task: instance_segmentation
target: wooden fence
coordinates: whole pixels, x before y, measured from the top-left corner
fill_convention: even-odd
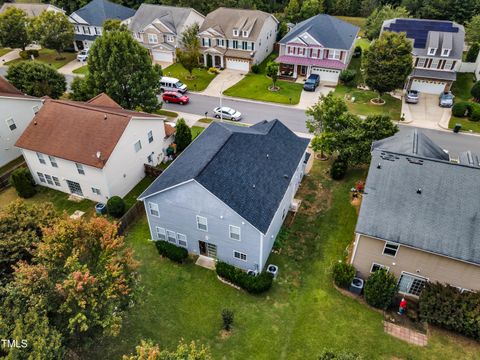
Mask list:
[[[156,167],[152,166],[148,164],[144,164],[144,168],[146,176],[150,176],[155,178],[159,176],[162,172],[162,170]]]
[[[6,172],[0,175],[0,191],[4,190],[5,189],[10,186],[10,177],[12,173],[12,172],[21,167],[26,167],[26,163],[25,162],[21,162],[23,163],[18,164]]]
[[[137,201],[134,206],[133,206],[124,214],[120,220],[120,225],[118,231],[119,235],[124,235],[130,227],[138,221],[140,217],[141,217],[145,214],[145,210],[143,202],[139,201]]]

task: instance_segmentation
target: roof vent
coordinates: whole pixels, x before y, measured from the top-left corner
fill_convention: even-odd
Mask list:
[[[37,121],[35,119],[34,124],[35,125],[37,125]]]
[[[101,159],[101,152],[99,151],[96,152],[96,157],[99,159]]]
[[[268,160],[269,157],[269,154],[267,152],[266,156]]]
[[[288,179],[289,178],[287,174],[285,174],[283,175],[285,179]]]
[[[381,163],[379,162],[377,166],[377,169],[381,169]]]
[[[421,194],[422,193],[422,189],[420,188],[418,188],[416,192],[418,193],[416,194]]]
[[[104,114],[104,120],[108,119],[107,118],[107,114]]]
[[[255,185],[254,183],[253,186],[254,190],[256,186]]]

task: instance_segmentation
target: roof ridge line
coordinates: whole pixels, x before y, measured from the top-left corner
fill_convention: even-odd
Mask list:
[[[88,104],[84,104],[83,102],[79,102],[71,101],[71,102],[63,100],[55,100],[53,99],[49,101],[64,105],[77,107],[105,113],[117,115],[125,117],[134,117],[133,115],[127,114],[121,112],[117,112],[106,109],[98,107],[99,106]],[[122,110],[128,111],[132,111],[131,110],[127,110],[122,108]]]

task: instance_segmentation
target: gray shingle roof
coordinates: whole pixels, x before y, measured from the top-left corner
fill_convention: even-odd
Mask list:
[[[135,10],[106,0],[93,0],[83,7],[73,13],[79,16],[86,21],[89,25],[96,26],[102,26],[103,22],[108,19],[116,19],[123,20],[127,19],[131,17],[135,14]]]
[[[459,162],[460,164],[469,165],[475,167],[480,167],[480,160],[477,154],[474,153],[470,151],[465,151],[467,152],[461,152],[459,155]]]
[[[480,265],[480,181],[480,169],[473,167],[436,159],[429,159],[416,156],[393,154],[377,148],[372,151],[372,158],[356,229],[358,233],[390,241]]]
[[[179,34],[179,30],[191,12],[196,10],[191,8],[167,6],[163,5],[156,5],[143,3],[136,12],[129,25],[130,30],[134,32],[140,32],[148,25],[152,23],[155,19],[159,19],[163,23],[175,34]]]
[[[342,49],[349,50],[354,42],[359,29],[358,27],[332,16],[324,14],[320,14],[303,21],[298,24],[284,37],[278,42],[284,45],[296,37],[303,34],[304,32],[308,32],[316,41],[322,44],[326,48]]]
[[[263,233],[266,233],[299,163],[303,159],[309,140],[296,135],[278,120],[262,122],[250,127],[245,127],[220,123],[213,123],[151,184],[139,198],[141,200],[167,188],[189,180],[194,179]]]
[[[449,161],[449,155],[439,146],[428,137],[416,129],[412,131],[410,131],[377,141],[372,144],[372,149],[379,149],[401,154],[410,155],[417,155],[423,157]]]

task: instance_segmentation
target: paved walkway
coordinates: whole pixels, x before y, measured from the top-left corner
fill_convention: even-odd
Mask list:
[[[216,265],[216,263],[214,259],[201,255],[200,255],[197,260],[195,264],[202,267],[207,269],[214,270]]]
[[[85,63],[87,62],[82,62],[75,59],[76,60],[73,60],[57,70],[63,74],[68,75],[66,74],[77,76],[79,75],[82,76],[81,74],[77,74],[73,73],[73,71],[87,64]]]
[[[239,81],[243,79],[245,72],[234,70],[228,69],[224,69],[211,81],[207,88],[200,92],[199,93],[203,95],[213,96],[218,97],[220,93],[239,82]]]
[[[14,60],[20,57],[19,55],[20,49],[13,49],[13,50],[4,55],[0,57],[0,66],[2,66],[6,63],[10,61]]]
[[[385,321],[384,322],[384,331],[389,334],[397,338],[412,344],[419,346],[426,346],[428,342],[428,339],[426,335],[398,325]]]

